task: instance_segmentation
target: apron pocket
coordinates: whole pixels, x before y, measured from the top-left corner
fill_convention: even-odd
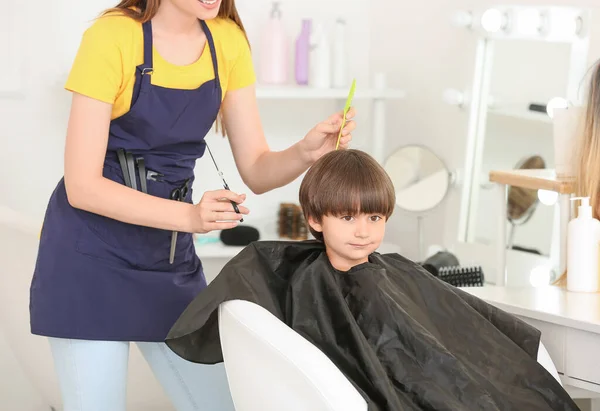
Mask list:
[[[90,257],[105,260],[110,265],[117,268],[129,267],[133,269],[155,271],[178,271],[191,262],[195,256],[195,252],[192,235],[188,233],[179,233],[177,241],[175,264],[169,264],[169,258],[172,232],[158,229],[128,224],[95,214],[92,219],[86,217],[76,244],[77,251]]]
[[[148,245],[144,248],[130,248],[120,247],[118,243],[110,244],[105,238],[101,238],[92,230],[88,228],[83,230],[76,244],[76,248],[79,253],[97,259],[103,260],[110,266],[119,270],[125,268],[139,270],[145,270],[153,266],[161,265],[161,261],[168,261],[169,254],[169,249],[165,247],[159,247]]]
[[[142,250],[150,248],[165,247],[168,249],[172,233],[171,231],[126,223],[110,218],[96,214],[83,211],[87,214],[83,219],[92,234],[111,247],[120,248],[128,250]]]

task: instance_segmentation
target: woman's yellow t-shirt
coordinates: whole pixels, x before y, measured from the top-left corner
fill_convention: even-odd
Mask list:
[[[142,25],[129,17],[122,15],[106,15],[96,20],[85,32],[65,86],[66,89],[113,105],[112,119],[119,117],[129,111],[135,80],[136,67],[143,63],[143,38]],[[227,91],[234,90],[248,86],[255,82],[255,74],[249,46],[242,30],[232,20],[219,18],[206,21],[213,37],[217,56],[219,75],[223,98]],[[194,89],[206,82],[215,78],[210,50],[207,42],[201,56],[196,62],[185,66],[178,66],[165,61],[157,51],[153,49],[153,72],[151,76],[151,83],[165,88]]]

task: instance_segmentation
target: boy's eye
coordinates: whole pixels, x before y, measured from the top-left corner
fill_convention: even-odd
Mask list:
[[[350,221],[354,218],[351,216],[344,216],[341,218],[345,221]]]
[[[382,217],[377,215],[373,216],[371,216],[371,221],[376,222],[382,219]]]

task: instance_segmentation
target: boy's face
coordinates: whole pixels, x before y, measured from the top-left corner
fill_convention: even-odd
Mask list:
[[[310,217],[308,222],[315,231],[322,232],[327,254],[332,265],[338,270],[346,271],[355,266],[368,261],[368,256],[378,248],[382,241],[385,233],[385,216],[374,214],[359,214],[351,216],[323,216],[320,223]]]

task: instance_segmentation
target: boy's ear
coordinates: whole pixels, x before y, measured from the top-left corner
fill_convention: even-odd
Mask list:
[[[318,222],[312,217],[308,217],[308,222],[310,226],[314,231],[318,232],[322,232],[322,225]]]

